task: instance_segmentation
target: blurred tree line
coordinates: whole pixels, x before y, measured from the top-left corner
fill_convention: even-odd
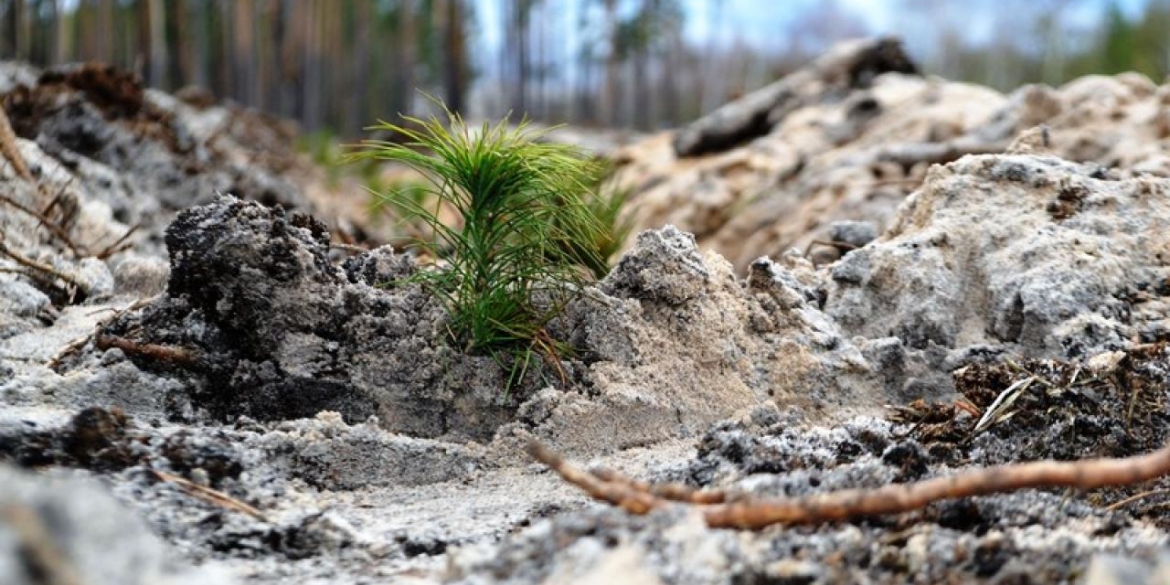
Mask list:
[[[1007,5],[997,0],[966,0],[963,4],[930,0],[902,0],[908,36],[916,38],[931,48],[922,60],[925,69],[951,79],[971,81],[1007,91],[1026,83],[1045,83],[1054,86],[1087,74],[1113,74],[1129,71],[1140,72],[1160,84],[1170,72],[1170,0],[1145,0],[1134,14],[1128,16],[1118,1],[1064,0],[1034,0]],[[989,37],[978,43],[970,43],[968,30],[980,12],[989,16],[984,20],[992,26]],[[1093,15],[1086,23],[1085,14]]]
[[[511,110],[544,121],[649,129],[678,125],[790,71],[840,39],[874,33],[863,21],[833,0],[812,3],[795,15],[767,47],[738,36],[725,0],[690,3],[671,0],[0,0],[0,58],[18,58],[40,65],[97,59],[139,72],[149,85],[170,90],[193,84],[250,106],[298,120],[309,130],[328,128],[352,137],[373,120],[426,106],[415,87],[443,99],[451,108],[470,115],[498,117]],[[969,0],[959,3],[930,0],[888,0],[901,34],[929,72],[1007,90],[1035,80],[1056,85],[1079,75],[1137,70],[1160,82],[1170,69],[1170,0],[1147,0],[1139,14],[1130,18],[1116,5],[1090,0],[1040,0],[1013,4],[1009,11],[998,0]],[[968,27],[976,11],[986,11],[994,27],[989,39],[972,40]],[[1091,26],[1072,27],[1068,15],[1087,4],[1101,13]],[[687,18],[705,21],[706,40],[683,34]],[[760,0],[760,10],[776,10],[770,0]]]
[[[310,130],[330,128],[352,135],[377,118],[411,110],[418,86],[446,100],[454,110],[463,110],[472,75],[467,42],[475,15],[462,0],[0,0],[0,58],[18,58],[39,65],[95,59],[137,71],[149,85],[172,91],[191,84],[249,106],[299,120]]]

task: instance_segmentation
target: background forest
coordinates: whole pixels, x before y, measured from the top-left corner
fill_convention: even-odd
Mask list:
[[[790,71],[837,40],[869,34],[896,33],[905,38],[910,52],[931,73],[1006,89],[1030,82],[1060,83],[1083,74],[1137,70],[1160,82],[1170,68],[1170,0],[1044,0],[1010,4],[997,1],[859,0],[325,0],[0,0],[0,57],[46,64],[98,59],[137,71],[150,85],[172,91],[192,84],[246,105],[300,121],[305,128],[353,136],[373,120],[425,106],[415,88],[431,93],[473,118],[523,111],[535,120],[647,130],[678,125]]]

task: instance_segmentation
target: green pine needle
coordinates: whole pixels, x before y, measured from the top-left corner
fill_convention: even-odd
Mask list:
[[[509,128],[507,120],[470,130],[461,117],[443,108],[447,119],[403,117],[403,125],[382,121],[370,129],[387,131],[406,137],[405,143],[367,140],[351,158],[404,162],[429,178],[429,193],[438,204],[426,207],[417,192],[397,191],[381,194],[390,204],[429,226],[435,237],[418,245],[445,263],[445,268],[420,271],[415,277],[443,300],[456,341],[467,351],[489,354],[510,370],[510,386],[524,377],[534,353],[553,360],[569,349],[549,339],[544,327],[582,290],[587,278],[607,272],[607,260],[628,230],[616,223],[622,199],[596,195],[604,167],[572,146],[536,141],[542,135],[523,122],[516,128]],[[450,226],[438,220],[439,204],[447,204],[459,214],[462,225]]]

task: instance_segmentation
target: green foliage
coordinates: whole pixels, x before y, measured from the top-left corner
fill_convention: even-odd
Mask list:
[[[367,210],[372,217],[388,216],[393,217],[404,223],[412,223],[416,221],[422,221],[424,216],[420,214],[418,210],[425,209],[428,198],[431,191],[427,184],[421,182],[409,180],[399,180],[388,183],[375,176],[366,182],[365,188],[371,195],[371,200]],[[386,196],[387,193],[393,193],[393,196]]]
[[[425,198],[415,189],[391,191],[383,195],[391,205],[428,224],[435,238],[418,244],[445,264],[441,269],[420,271],[415,277],[443,300],[449,313],[452,335],[467,351],[488,353],[511,370],[511,385],[521,380],[534,353],[554,359],[568,348],[550,339],[544,327],[579,293],[591,270],[595,275],[605,265],[595,243],[608,241],[603,218],[615,201],[591,198],[591,190],[598,184],[602,166],[571,146],[536,142],[540,135],[522,124],[514,130],[504,122],[471,130],[458,115],[447,111],[445,122],[435,117],[424,119],[404,117],[402,125],[382,121],[373,128],[406,136],[404,143],[368,140],[353,158],[397,161],[411,166],[426,175],[430,181]],[[458,213],[462,225],[446,226],[438,217],[440,205],[448,205]],[[425,206],[425,201],[435,201],[434,207]]]
[[[1170,5],[1165,2],[1148,2],[1141,13],[1130,19],[1116,2],[1112,2],[1104,8],[1095,41],[1082,53],[1073,55],[1069,60],[1068,77],[1075,77],[1094,73],[1113,74],[1128,71],[1137,71],[1156,81],[1161,79],[1170,72],[1170,37],[1166,32],[1170,24]]]
[[[570,257],[582,259],[582,263],[598,280],[609,273],[611,258],[621,250],[633,227],[633,218],[629,216],[623,217],[622,212],[631,193],[630,189],[614,187],[600,180],[585,197],[585,203],[590,213],[598,220],[600,229],[588,240],[575,240],[566,242],[571,248],[563,251]]]
[[[1135,35],[1135,26],[1127,20],[1121,9],[1116,3],[1112,3],[1107,10],[1106,16],[1107,24],[1104,29],[1104,35],[1101,56],[1104,71],[1112,73],[1125,71],[1133,65],[1137,46]]]
[[[296,144],[297,150],[309,156],[315,164],[325,170],[330,186],[335,186],[340,179],[339,162],[343,155],[340,144],[335,134],[328,131],[322,130],[305,134],[298,137]]]

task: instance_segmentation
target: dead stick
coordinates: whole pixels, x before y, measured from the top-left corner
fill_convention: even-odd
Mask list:
[[[16,146],[16,136],[2,103],[0,103],[0,153],[10,162],[18,176],[30,183],[35,183],[34,178],[26,162]]]
[[[602,468],[596,468],[590,471],[598,479],[611,483],[623,484],[633,489],[643,491],[666,500],[703,505],[724,503],[727,498],[727,493],[720,490],[710,490],[698,489],[678,483],[652,484],[629,478],[613,470]]]
[[[32,270],[47,274],[61,280],[88,295],[89,291],[89,287],[84,283],[72,276],[62,272],[48,265],[37,262],[22,255],[10,249],[0,240],[0,254],[9,258],[21,265]]]
[[[195,358],[192,352],[182,347],[158,344],[142,343],[121,337],[105,334],[97,334],[95,338],[95,346],[101,350],[116,348],[122,350],[124,353],[161,361],[187,365],[194,362]]]
[[[83,255],[62,227],[51,220],[39,212],[20,203],[14,199],[4,194],[0,194],[0,200],[35,218],[68,247],[75,256],[79,257]]]
[[[666,502],[647,493],[621,485],[603,481],[595,476],[571,465],[561,456],[537,441],[529,441],[528,452],[535,459],[550,467],[570,483],[577,486],[596,499],[616,505],[632,513],[640,515],[647,513],[650,509],[663,506]]]
[[[125,242],[128,238],[141,228],[141,222],[131,227],[127,232],[114,242],[95,255],[99,259],[105,259],[122,250],[119,246]]]
[[[1123,499],[1107,506],[1103,509],[1110,511],[1117,510],[1137,501],[1150,497],[1158,495],[1163,495],[1170,493],[1170,489],[1155,489],[1142,492]]]
[[[114,314],[107,319],[99,321],[94,327],[90,333],[80,338],[74,340],[65,345],[45,366],[55,370],[61,363],[66,358],[80,350],[100,333],[104,327],[125,312],[139,309],[153,302],[158,297],[150,297],[138,300],[124,308],[115,310]]]
[[[268,522],[267,517],[258,509],[215,489],[200,485],[178,476],[152,469],[150,471],[158,480],[174,484],[190,495],[216,505],[243,513],[263,522]]]
[[[1030,488],[1067,487],[1086,490],[1109,486],[1129,485],[1170,474],[1170,444],[1159,450],[1145,455],[1123,458],[1105,458],[1066,462],[1045,461],[999,466],[908,484],[889,485],[875,489],[849,489],[800,498],[746,501],[702,507],[705,520],[710,527],[757,529],[776,524],[806,524],[830,522],[858,517],[903,513],[919,509],[938,501],[1014,491]],[[528,452],[555,470],[566,480],[580,487],[594,497],[620,506],[634,513],[644,513],[665,504],[665,500],[643,491],[609,483],[574,467],[548,448],[533,441]],[[624,499],[633,499],[636,505],[627,505]]]
[[[70,176],[69,180],[61,185],[49,203],[41,213],[43,215],[47,217],[52,210],[59,204],[65,194],[66,189],[74,182],[74,178]]]

